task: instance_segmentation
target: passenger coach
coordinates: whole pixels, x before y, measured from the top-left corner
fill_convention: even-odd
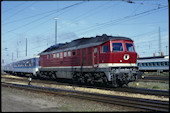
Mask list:
[[[137,61],[138,66],[140,71],[147,72],[152,72],[156,71],[154,72],[158,71],[161,72],[165,71],[163,72],[168,72],[169,70],[169,56],[155,56],[153,57],[148,57],[138,58]]]
[[[37,76],[37,73],[39,69],[39,56],[37,56],[32,58],[31,58],[18,61],[11,63],[5,66],[4,67],[4,72],[16,75],[21,75],[26,76],[24,75],[28,74],[35,77]]]

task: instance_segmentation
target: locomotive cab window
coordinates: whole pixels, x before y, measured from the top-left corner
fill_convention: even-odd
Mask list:
[[[134,49],[133,44],[129,43],[126,43],[126,45],[127,51],[134,52]]]
[[[109,52],[109,46],[108,45],[104,45],[103,47],[102,45],[102,53]]]
[[[123,48],[122,43],[112,43],[113,52],[123,51]]]

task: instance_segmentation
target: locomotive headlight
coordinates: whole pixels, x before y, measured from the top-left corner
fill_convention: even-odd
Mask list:
[[[131,57],[127,54],[125,54],[123,58],[125,59],[123,60],[127,60]]]

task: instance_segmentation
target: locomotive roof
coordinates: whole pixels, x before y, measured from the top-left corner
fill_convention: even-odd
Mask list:
[[[96,46],[101,44],[110,40],[125,40],[134,41],[130,39],[130,38],[118,36],[108,36],[105,34],[101,35],[103,36],[99,36],[87,38],[80,38],[72,41],[68,43],[60,43],[52,46],[48,48],[39,54],[42,55],[51,53],[58,52],[72,50],[77,49],[89,47]]]

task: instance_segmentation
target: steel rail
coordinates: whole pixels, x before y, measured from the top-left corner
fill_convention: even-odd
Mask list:
[[[132,93],[137,93],[149,95],[162,96],[169,97],[169,90],[157,90],[142,88],[135,88],[131,87],[127,87],[125,88],[116,88],[113,90],[118,91],[122,91]]]
[[[92,100],[105,103],[120,105],[130,107],[136,108],[144,110],[155,111],[161,111],[168,112],[169,110],[169,101],[165,101],[153,100],[147,99],[135,98],[129,97],[115,96],[102,94],[94,93],[89,93],[80,91],[70,90],[60,89],[54,88],[50,88],[37,86],[27,85],[13,84],[9,83],[1,82],[1,85],[4,86],[26,89],[27,90],[31,90],[35,91],[48,93],[52,94],[56,94],[60,95],[69,96],[77,98]]]
[[[37,83],[37,82],[41,83],[50,84],[65,85],[81,87],[92,88],[107,90],[114,91],[119,91],[123,92],[136,93],[149,95],[162,96],[169,97],[169,91],[161,90],[157,90],[142,88],[135,88],[131,87],[119,88],[105,87],[89,86],[85,85],[81,85],[69,83],[59,83],[55,81],[43,80],[37,80],[33,79],[32,82],[33,84],[33,82]],[[15,79],[17,80],[28,81],[27,79],[11,78],[6,77],[2,77],[0,78],[10,79],[14,80]]]

